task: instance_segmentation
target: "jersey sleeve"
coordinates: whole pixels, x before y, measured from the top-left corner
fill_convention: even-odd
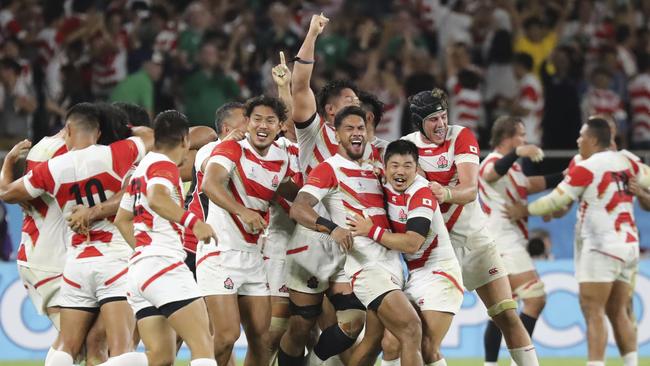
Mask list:
[[[571,168],[563,181],[557,187],[560,191],[564,192],[570,196],[573,200],[577,200],[589,184],[593,182],[594,177],[593,173],[581,164],[578,164]]]
[[[113,161],[113,170],[122,178],[131,168],[134,164],[139,162],[143,158],[146,153],[146,149],[144,143],[141,138],[135,136],[124,140],[117,141],[110,145],[111,153]]]
[[[472,163],[478,165],[479,163],[479,154],[480,154],[478,142],[473,134],[470,129],[466,128],[462,128],[457,137],[455,141],[454,148],[454,161],[456,164],[465,163]]]
[[[423,187],[418,190],[415,193],[408,201],[408,212],[407,219],[410,219],[418,217],[425,218],[431,221],[433,220],[434,213],[437,206],[437,201],[431,190],[427,187]]]
[[[235,167],[237,162],[241,159],[242,151],[241,146],[238,142],[234,141],[224,141],[217,145],[213,150],[210,157],[207,162],[206,166],[215,163],[220,165],[230,173]]]
[[[150,165],[146,172],[147,187],[158,184],[162,185],[169,189],[170,192],[173,192],[179,183],[179,171],[177,166],[173,163],[169,161],[159,161]]]
[[[133,213],[133,206],[134,198],[129,189],[128,191],[124,193],[120,202],[120,208],[129,212]]]
[[[321,200],[333,189],[338,185],[335,174],[330,164],[326,162],[323,162],[316,167],[309,175],[305,184],[300,191],[308,193],[319,200]]]
[[[23,178],[23,183],[30,196],[34,198],[39,196],[45,192],[54,195],[55,183],[52,173],[49,168],[49,162],[44,162],[34,166],[32,170]]]

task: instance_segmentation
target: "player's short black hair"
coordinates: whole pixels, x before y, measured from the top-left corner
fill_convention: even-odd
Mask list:
[[[533,70],[534,62],[533,58],[528,53],[520,52],[519,52],[514,55],[514,58],[513,63],[516,65],[522,66],[525,70],[529,71],[529,72]]]
[[[609,123],[603,118],[595,117],[587,120],[586,124],[588,128],[587,131],[589,134],[597,139],[598,146],[602,148],[609,148],[611,141],[611,129]]]
[[[160,113],[155,117],[153,125],[154,127],[154,132],[155,146],[158,148],[172,148],[177,146],[182,143],[185,138],[189,133],[189,122],[186,116],[180,112],[175,110],[168,110]]]
[[[138,105],[133,103],[123,102],[113,102],[111,105],[119,109],[126,114],[127,118],[127,124],[131,126],[150,126],[151,122],[150,117],[147,111],[142,107]]]
[[[374,116],[374,126],[376,127],[381,120],[383,116],[384,110],[384,103],[382,102],[373,94],[365,91],[359,90],[357,93],[361,103],[361,106],[364,110],[372,112]]]
[[[346,80],[332,80],[324,85],[319,91],[317,95],[317,108],[318,112],[321,116],[325,116],[325,106],[330,102],[332,98],[339,96],[342,90],[350,88],[356,95],[359,92],[356,86],[353,82]]]
[[[492,148],[496,148],[505,139],[514,136],[516,132],[516,128],[517,124],[523,124],[522,118],[507,115],[498,117],[494,123],[491,130],[490,145]]]
[[[416,163],[418,163],[419,156],[419,152],[417,146],[413,142],[406,140],[400,139],[389,143],[386,149],[384,156],[384,162],[388,163],[389,159],[394,155],[411,155]]]
[[[366,122],[366,116],[365,111],[361,108],[357,106],[347,106],[343,108],[335,115],[334,124],[335,129],[338,129],[342,124],[344,119],[351,115],[355,115],[360,117],[365,123]]]
[[[99,103],[95,103],[95,105],[99,114],[99,122],[101,134],[97,143],[104,145],[108,145],[114,142],[127,138],[131,136],[131,130],[128,126],[128,116],[124,111],[111,104],[101,102]]]
[[[466,89],[475,90],[479,88],[480,83],[481,79],[479,75],[474,71],[467,69],[463,69],[458,72],[458,81],[461,86]]]
[[[524,20],[523,25],[524,29],[527,29],[534,26],[543,27],[545,25],[543,21],[540,17],[536,16],[531,16]]]
[[[219,136],[222,132],[225,119],[229,117],[231,113],[234,109],[245,109],[245,105],[243,103],[235,102],[229,102],[224,104],[216,110],[215,115],[215,131]]]
[[[76,127],[78,127],[90,132],[100,129],[100,112],[95,104],[85,102],[76,104],[67,111],[65,118],[66,123],[74,123]]]
[[[282,122],[286,121],[287,117],[287,109],[284,103],[278,98],[264,95],[259,96],[255,97],[248,100],[245,105],[245,116],[250,117],[255,107],[260,106],[266,106],[272,109],[280,121]]]

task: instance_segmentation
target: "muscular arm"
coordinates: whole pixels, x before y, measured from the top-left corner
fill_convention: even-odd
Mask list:
[[[231,193],[225,188],[231,178],[227,170],[219,164],[215,163],[211,163],[206,166],[205,170],[205,174],[201,188],[203,193],[205,193],[210,200],[230,213],[241,216],[245,212],[249,210],[246,207],[235,201]]]
[[[316,221],[320,215],[312,208],[318,204],[319,200],[310,194],[305,192],[299,192],[296,197],[290,209],[290,217],[301,225],[313,230],[323,232],[330,232],[326,227],[324,231],[322,226],[316,224]]]
[[[203,146],[210,142],[216,141],[218,137],[216,133],[212,128],[205,126],[194,126],[196,127],[191,127],[189,131],[190,147],[191,150],[198,150]]]
[[[135,248],[136,242],[134,235],[133,218],[133,212],[129,211],[119,207],[114,222],[115,225],[118,229],[123,237],[132,248]]]
[[[479,165],[472,163],[457,163],[458,185],[454,187],[449,187],[451,192],[451,199],[445,201],[445,202],[463,205],[470,203],[476,199],[478,191],[478,179]]]
[[[9,185],[0,187],[0,201],[11,204],[25,202],[31,200],[32,198],[25,187],[23,181],[24,177],[10,183]]]
[[[307,120],[317,111],[315,96],[310,86],[310,81],[314,65],[295,62],[293,70],[291,88],[293,110],[292,117],[294,121],[302,122]],[[318,29],[313,17],[309,30],[297,55],[300,59],[308,61],[313,61],[315,56],[315,46],[316,40],[322,28]]]
[[[538,216],[549,215],[556,211],[560,211],[573,202],[573,199],[560,188],[555,188],[553,191],[539,199],[531,203],[527,207],[528,213],[529,215]]]
[[[381,238],[380,243],[388,248],[404,253],[413,254],[417,252],[425,241],[424,237],[417,233],[412,231],[408,231],[405,233],[394,233],[386,231]]]

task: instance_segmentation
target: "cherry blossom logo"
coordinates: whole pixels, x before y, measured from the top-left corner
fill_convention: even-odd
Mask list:
[[[230,277],[228,277],[224,282],[224,288],[230,290],[232,290],[234,287],[234,283]]]
[[[316,289],[318,286],[318,279],[314,276],[310,277],[307,282],[307,287],[311,288],[312,289]]]
[[[272,180],[272,186],[273,188],[277,188],[279,184],[279,179],[277,175],[275,175]]]
[[[286,285],[282,285],[282,286],[279,290],[279,292],[284,293],[288,293],[289,291],[287,286]]]
[[[400,209],[399,216],[399,221],[403,222],[407,221],[407,215],[404,210],[405,209]]]
[[[446,168],[448,165],[448,161],[444,155],[441,155],[437,161],[436,165],[437,163],[438,168]]]

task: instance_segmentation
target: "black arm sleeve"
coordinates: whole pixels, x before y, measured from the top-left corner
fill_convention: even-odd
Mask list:
[[[406,231],[412,231],[417,233],[423,237],[427,237],[431,224],[431,220],[423,217],[415,217],[408,220],[406,224]]]
[[[504,156],[500,159],[494,163],[494,168],[495,172],[501,176],[506,175],[511,166],[515,163],[518,158],[515,149],[513,151]]]
[[[300,122],[296,121],[294,121],[294,123],[295,127],[299,129],[303,129],[307,127],[315,120],[317,113],[314,113],[308,120]]]
[[[564,178],[564,176],[562,172],[558,172],[552,174],[544,175],[545,185],[546,185],[546,189],[549,189],[557,186]]]

